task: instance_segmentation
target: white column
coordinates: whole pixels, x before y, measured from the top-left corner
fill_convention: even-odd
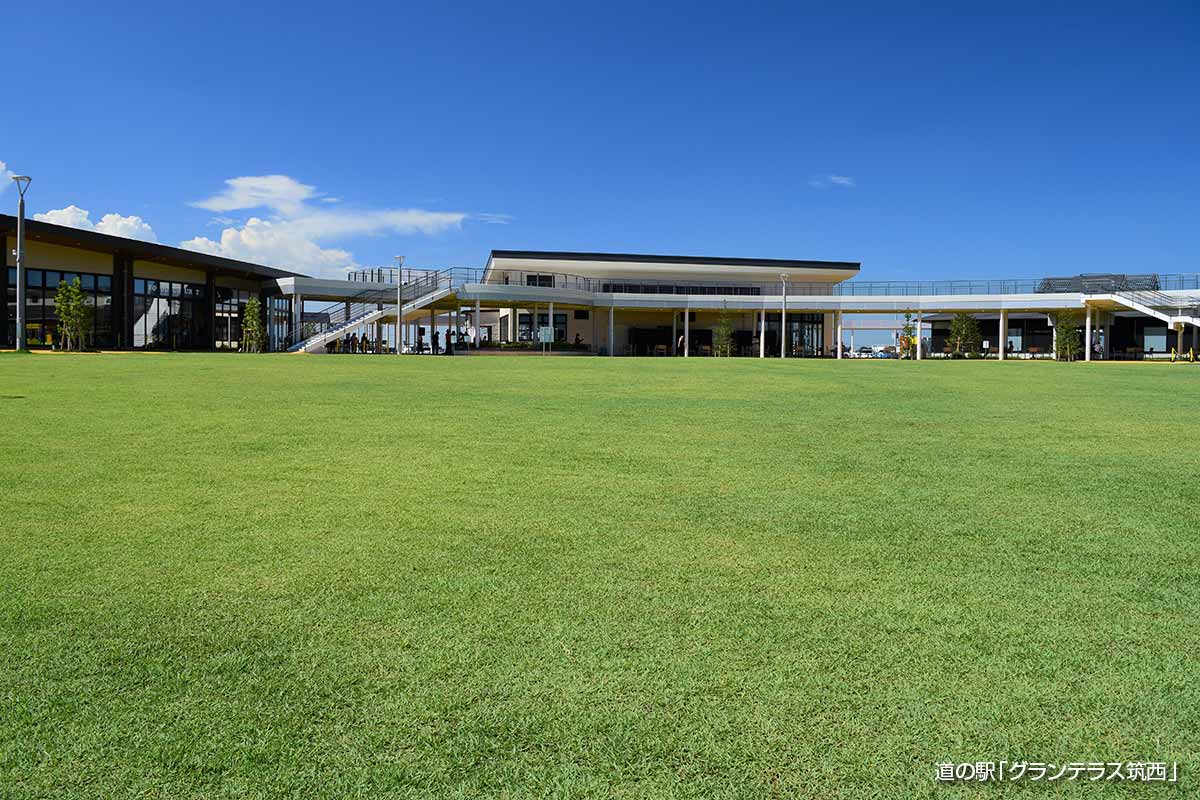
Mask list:
[[[608,343],[609,355],[610,357],[615,355],[614,338],[614,324],[615,306],[610,306],[609,309],[608,334]]]
[[[1087,304],[1085,316],[1085,337],[1084,341],[1085,347],[1085,361],[1092,361],[1092,307]]]
[[[548,326],[554,331],[554,305],[552,302],[548,304]],[[553,332],[552,335],[551,342],[548,346],[548,349],[552,350],[553,342]]]
[[[843,313],[839,310],[836,314],[836,359],[842,359],[843,355],[842,351],[843,333]]]
[[[853,328],[850,331],[850,340],[851,348],[850,352],[852,356],[855,352],[855,332]]]
[[[1058,357],[1058,351],[1057,346],[1058,332],[1057,327],[1054,323],[1054,319],[1047,314],[1048,321],[1052,328],[1052,358],[1057,361]]]
[[[922,328],[922,314],[918,311],[916,318],[916,360],[922,360],[923,356],[922,337],[923,339]]]
[[[672,356],[678,356],[678,347],[677,349],[678,339],[677,329],[678,321],[678,313],[672,309],[672,323],[671,346],[671,350]]]
[[[431,307],[430,310],[430,324],[428,333],[426,337],[426,340],[431,349],[430,353],[433,353],[433,334],[436,329],[436,316],[435,309]]]
[[[474,337],[476,350],[480,348],[481,340],[481,327],[480,323],[481,315],[480,301],[478,299],[475,301],[474,312],[474,321],[475,335]]]
[[[689,326],[690,322],[689,318],[690,316],[688,309],[685,306],[684,315],[684,357],[689,357],[690,351],[690,330]]]
[[[1007,347],[1008,335],[1008,310],[1001,310],[1000,314],[999,329],[999,360],[1005,360]]]
[[[765,341],[766,325],[765,308],[759,311],[760,338],[760,358],[765,358]]]

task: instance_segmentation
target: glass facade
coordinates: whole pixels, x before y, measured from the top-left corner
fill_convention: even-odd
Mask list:
[[[55,295],[60,283],[79,280],[81,288],[92,310],[92,327],[86,342],[87,347],[114,347],[112,280],[112,276],[61,270],[27,269],[25,273],[26,281],[26,345],[32,347],[53,347],[59,344],[58,318],[55,305]],[[16,329],[16,268],[7,268],[6,296],[7,310],[5,340],[7,346],[15,345]]]
[[[214,347],[219,350],[237,350],[240,345],[243,313],[245,306],[251,295],[249,291],[223,287],[216,287],[214,330]]]
[[[824,347],[824,315],[817,313],[789,313],[787,315],[787,326],[788,330],[787,347],[788,355],[794,357],[818,357],[826,354]],[[781,313],[767,313],[766,353],[779,355],[779,334],[781,319]]]
[[[132,311],[132,346],[136,349],[153,349],[168,350],[205,348],[203,319],[205,286],[201,284],[182,283],[171,281],[135,278]]]
[[[530,341],[534,339],[533,332],[530,327],[531,314],[527,313],[518,314],[518,341]],[[554,313],[554,341],[566,341],[567,335],[567,313]],[[538,328],[550,325],[548,312],[539,312],[538,317]]]
[[[272,297],[267,300],[268,317],[267,332],[269,350],[274,351],[285,351],[291,344],[291,301],[285,297]]]

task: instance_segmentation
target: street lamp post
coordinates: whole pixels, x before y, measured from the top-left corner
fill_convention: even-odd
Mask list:
[[[788,345],[787,318],[787,278],[786,274],[780,274],[782,299],[781,300],[781,324],[780,328],[781,338],[781,348],[780,357],[785,358]]]
[[[13,176],[12,180],[17,184],[19,195],[17,231],[16,268],[17,285],[16,290],[16,316],[15,327],[16,349],[22,351],[27,349],[25,330],[26,306],[25,249],[25,193],[31,181],[30,176]]]

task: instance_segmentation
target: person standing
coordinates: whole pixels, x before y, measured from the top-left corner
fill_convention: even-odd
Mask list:
[[[435,328],[432,333],[432,348],[431,353],[437,355],[440,351],[440,336],[437,330]]]

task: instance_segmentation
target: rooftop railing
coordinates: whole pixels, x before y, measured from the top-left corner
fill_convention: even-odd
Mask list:
[[[777,296],[785,292],[785,284],[780,281],[741,282],[715,279],[689,280],[630,277],[591,277],[551,271],[486,270],[469,268],[455,268],[437,271],[413,269],[368,268],[348,273],[348,279],[382,287],[400,282],[406,285],[436,282],[440,286],[455,288],[468,284],[504,285],[575,290],[598,293],[721,295],[756,295]],[[786,282],[786,291],[789,296],[831,296],[1004,295],[1010,294],[1075,293],[1097,294],[1134,291],[1200,290],[1200,273],[1170,274],[1094,274],[1036,279],[990,280],[896,281]]]

